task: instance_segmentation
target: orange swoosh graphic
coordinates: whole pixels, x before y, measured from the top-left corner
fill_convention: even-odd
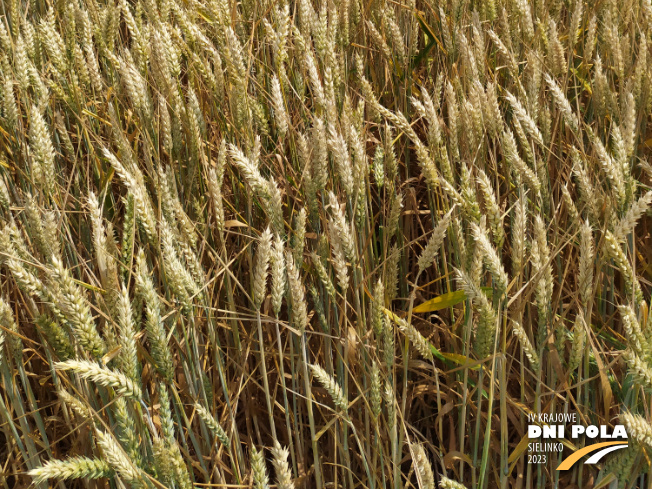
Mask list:
[[[616,445],[626,445],[628,442],[618,441],[612,442],[606,442],[594,444],[588,446],[578,450],[569,456],[558,466],[557,470],[567,470],[571,468],[579,459],[588,454],[598,450],[605,447]]]

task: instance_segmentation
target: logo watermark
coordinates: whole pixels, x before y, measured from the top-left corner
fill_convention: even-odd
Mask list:
[[[568,470],[584,457],[591,454],[591,456],[583,462],[587,464],[594,464],[598,462],[609,453],[627,447],[627,434],[623,425],[616,425],[612,428],[606,425],[584,425],[579,423],[577,413],[542,413],[538,414],[528,414],[528,437],[530,441],[528,445],[528,463],[547,463],[549,453],[562,453],[564,446],[563,440],[576,440],[583,436],[586,440],[601,440],[576,450],[562,461],[556,470]]]

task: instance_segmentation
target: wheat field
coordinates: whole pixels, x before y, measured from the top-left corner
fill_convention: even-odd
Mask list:
[[[651,0],[440,0],[3,0],[0,9],[0,488],[179,488],[331,489],[648,488],[652,449],[652,351],[650,210],[652,73],[648,43],[652,40]],[[542,464],[528,462],[528,419],[532,414],[573,412],[584,425],[625,425],[629,446],[596,464],[556,471],[563,456],[593,440],[571,440]]]

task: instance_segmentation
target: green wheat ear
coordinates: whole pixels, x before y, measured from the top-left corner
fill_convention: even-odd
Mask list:
[[[195,404],[195,408],[197,412],[201,419],[205,422],[208,427],[227,450],[229,449],[230,445],[229,439],[226,433],[220,424],[215,419],[204,407],[199,404]]]
[[[64,460],[51,460],[41,467],[29,471],[28,474],[33,477],[35,483],[40,483],[50,479],[98,479],[112,476],[114,472],[110,465],[106,462],[102,460],[89,458],[88,457],[74,457]]]
[[[347,411],[348,407],[348,403],[340,386],[333,377],[328,374],[320,365],[310,365],[311,370],[319,382],[327,391],[336,407],[337,407],[343,411]]]

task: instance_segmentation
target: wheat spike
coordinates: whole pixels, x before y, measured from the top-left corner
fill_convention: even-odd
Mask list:
[[[34,480],[36,484],[52,479],[96,479],[113,476],[113,471],[109,464],[102,460],[79,456],[80,457],[73,457],[63,460],[51,460],[41,467],[29,471],[28,473]]]
[[[95,434],[97,442],[103,453],[103,457],[114,470],[126,481],[138,487],[144,487],[145,474],[130,461],[127,455],[117,442],[112,435],[96,430]]]
[[[345,412],[348,410],[348,403],[340,386],[321,366],[314,364],[309,366],[313,373],[322,386],[326,389],[337,408]]]
[[[54,365],[58,370],[71,371],[76,374],[81,378],[91,380],[101,385],[114,388],[117,395],[124,395],[132,398],[136,400],[140,400],[142,396],[141,388],[136,384],[123,373],[103,367],[93,362],[82,360],[70,360],[63,362],[56,362]]]
[[[652,425],[641,416],[627,412],[623,412],[620,416],[620,419],[623,423],[627,431],[637,442],[650,448],[652,448]]]
[[[446,477],[442,476],[440,479],[439,486],[442,489],[468,489],[464,485],[460,483]]]

